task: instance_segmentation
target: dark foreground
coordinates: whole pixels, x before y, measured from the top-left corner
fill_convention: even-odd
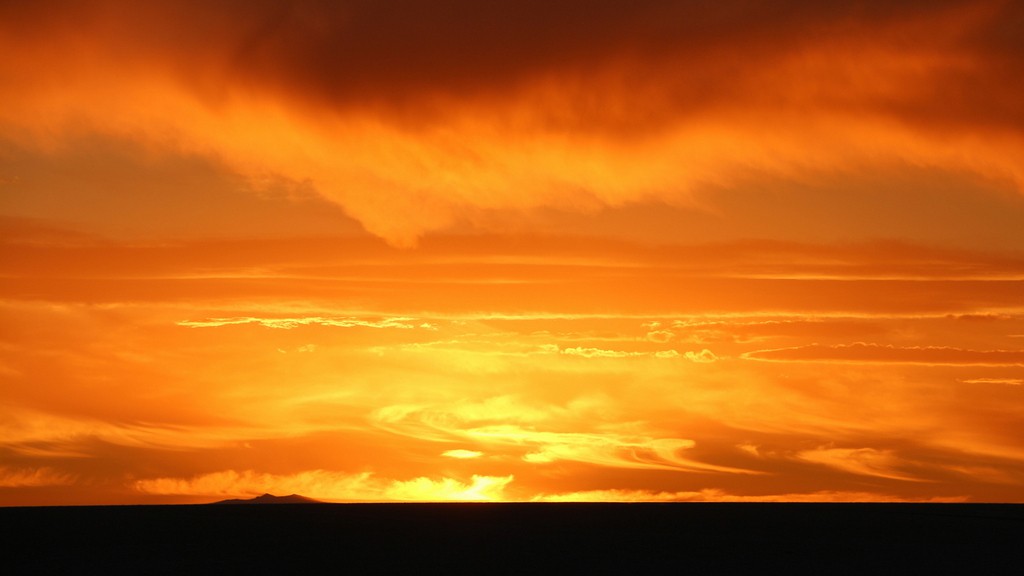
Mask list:
[[[5,574],[175,574],[308,573],[363,574],[374,573],[583,574],[1019,574],[1024,562],[1024,505],[808,504],[299,504],[295,505],[0,508],[0,570]]]

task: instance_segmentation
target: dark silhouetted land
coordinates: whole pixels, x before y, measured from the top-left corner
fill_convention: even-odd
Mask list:
[[[231,499],[215,502],[212,504],[221,505],[248,504],[314,504],[321,503],[320,501],[296,494],[284,496],[277,496],[267,493],[250,499]]]
[[[1018,574],[1024,560],[1024,506],[969,504],[338,504],[258,506],[159,506],[0,508],[3,574],[248,574],[253,573],[410,574],[471,573],[486,574]]]

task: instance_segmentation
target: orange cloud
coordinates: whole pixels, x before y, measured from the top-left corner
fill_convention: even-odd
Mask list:
[[[254,324],[270,328],[289,329],[301,326],[314,325],[345,328],[350,327],[393,328],[403,329],[424,328],[432,328],[429,323],[412,324],[408,322],[413,318],[388,318],[379,320],[354,318],[329,318],[315,317],[293,318],[217,318],[205,320],[177,322],[179,325],[196,328],[201,328],[249,324]]]
[[[808,461],[836,468],[851,473],[897,480],[914,481],[920,481],[921,479],[909,474],[900,471],[901,460],[890,450],[881,450],[870,448],[847,449],[843,448],[823,447],[817,449],[802,451],[797,454],[798,458]]]
[[[1024,384],[1024,379],[1020,378],[974,378],[970,379],[965,379],[960,381],[969,384],[985,384],[1008,385],[1019,386]]]
[[[744,355],[745,358],[757,360],[782,361],[868,362],[925,364],[932,365],[976,365],[999,366],[1024,366],[1024,350],[974,350],[937,346],[924,346],[902,347],[893,345],[857,342],[858,343],[829,346],[814,344],[791,348],[753,351]]]
[[[683,453],[695,445],[694,441],[681,438],[655,437],[640,433],[626,434],[608,426],[583,425],[570,431],[551,429],[565,426],[565,421],[575,421],[595,407],[594,403],[579,399],[566,408],[547,407],[542,409],[524,405],[509,397],[497,397],[477,404],[465,403],[443,406],[389,406],[376,411],[375,420],[387,430],[424,440],[445,442],[461,439],[489,447],[491,453],[516,453],[523,462],[540,465],[566,461],[615,468],[753,474],[758,471],[718,465],[687,458]]]
[[[42,467],[29,469],[0,466],[0,488],[15,488],[49,486],[64,486],[73,484],[78,480],[69,474],[58,471],[48,467]]]
[[[616,490],[585,491],[561,494],[546,494],[535,497],[533,501],[550,502],[811,502],[962,502],[967,500],[965,496],[921,498],[903,498],[890,494],[849,491],[822,491],[810,493],[792,493],[753,496],[729,494],[719,489],[709,489],[693,492],[657,492],[638,490]]]
[[[587,347],[578,346],[560,349],[559,353],[563,355],[576,356],[584,358],[623,358],[649,356],[657,358],[675,358],[681,355],[675,350],[659,350],[651,352],[643,351],[633,351],[611,350],[592,347]],[[707,361],[708,355],[702,353],[686,352],[684,357],[693,361],[698,362]],[[713,353],[709,356],[713,359]]]
[[[120,446],[163,449],[192,449],[228,445],[238,441],[260,435],[257,427],[184,427],[176,424],[107,421],[94,415],[67,416],[16,406],[9,406],[0,411],[4,419],[0,427],[3,436],[2,447],[18,454],[37,457],[83,458],[89,456],[88,447],[96,441]]]
[[[360,501],[376,502],[395,501],[501,501],[506,486],[514,480],[512,476],[503,477],[473,476],[468,483],[445,477],[436,480],[424,477],[407,480],[393,480],[375,477],[369,473],[352,474],[320,470],[312,470],[286,475],[279,475],[246,471],[225,470],[189,478],[157,478],[137,480],[133,485],[134,489],[147,494],[216,497],[248,497],[264,493],[291,494],[298,493],[315,499],[333,502]]]
[[[910,163],[1010,180],[1021,190],[1022,122],[1013,105],[1021,51],[1005,28],[1016,8],[1005,2],[965,3],[855,13],[832,7],[769,12],[751,7],[724,12],[698,3],[636,5],[626,13],[590,3],[553,14],[538,3],[492,6],[470,3],[413,18],[359,4],[189,5],[109,1],[100,9],[70,4],[67,19],[52,18],[41,8],[6,7],[0,73],[9,80],[0,121],[14,137],[46,147],[59,146],[69,133],[97,133],[220,159],[231,169],[257,180],[270,176],[306,183],[388,241],[409,246],[426,232],[444,229],[490,210],[530,211],[547,206],[574,211],[644,202],[693,203],[695,194],[713,188],[743,188],[747,175],[764,174],[796,180],[815,174]],[[562,26],[522,28],[526,21],[562,22]],[[958,98],[935,98],[936,92],[958,89]],[[415,2],[402,9],[420,14]]]

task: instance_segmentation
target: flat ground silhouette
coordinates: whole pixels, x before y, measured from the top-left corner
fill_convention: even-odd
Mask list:
[[[780,572],[795,574],[934,573],[1014,574],[1024,563],[1024,505],[954,504],[339,504],[256,506],[155,506],[0,508],[0,534],[3,538],[5,573],[89,573],[206,574],[243,573],[455,573],[474,570],[487,574],[665,574],[732,574]]]

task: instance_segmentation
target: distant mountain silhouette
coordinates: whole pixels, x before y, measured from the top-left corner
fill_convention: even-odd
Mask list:
[[[295,494],[284,496],[277,496],[267,493],[250,499],[229,499],[211,503],[214,504],[226,504],[230,505],[241,504],[316,504],[321,502],[317,500]]]

